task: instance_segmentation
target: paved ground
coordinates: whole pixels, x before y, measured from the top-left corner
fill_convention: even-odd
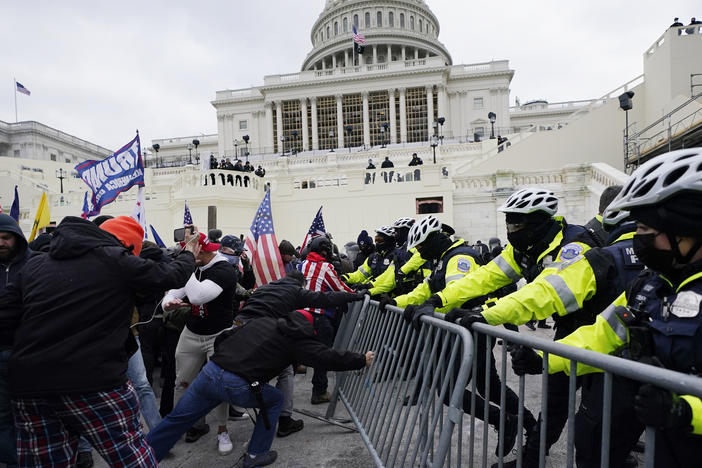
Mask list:
[[[296,468],[311,467],[371,467],[373,463],[359,434],[297,413],[293,416],[304,421],[305,427],[302,431],[283,438],[276,438],[272,448],[280,453],[278,460],[273,466]],[[250,421],[229,422],[229,430],[235,449],[231,455],[221,456],[217,453],[216,428],[212,426],[212,431],[195,443],[187,444],[182,440],[172,449],[172,454],[159,465],[167,468],[192,467],[211,467],[216,466],[229,467],[240,466],[239,458],[244,451],[253,427]],[[311,405],[309,401],[311,389],[311,368],[306,375],[296,375],[295,380],[295,408],[323,414],[327,405]],[[528,376],[526,382],[526,405],[537,417],[541,402],[540,376]],[[551,450],[546,467],[565,467],[566,455],[566,432]],[[480,460],[483,429],[482,422],[476,419],[475,437],[476,465]],[[498,435],[490,428],[489,435],[488,466],[497,460],[494,455],[494,443]],[[548,339],[552,339],[553,331],[548,329],[538,329],[533,332],[521,326],[520,331]],[[464,417],[464,456],[467,464],[470,417]],[[508,385],[517,392],[518,380],[508,365]],[[348,417],[343,405],[339,403],[336,416],[343,419]],[[497,359],[498,372],[500,368],[501,347],[496,345],[494,353]],[[108,466],[95,453],[96,467]],[[333,384],[333,377],[330,381],[330,390]],[[505,460],[514,459],[513,454]]]

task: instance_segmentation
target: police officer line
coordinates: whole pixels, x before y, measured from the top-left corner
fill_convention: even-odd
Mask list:
[[[566,466],[574,467],[575,451],[575,413],[577,382],[576,371],[578,362],[604,370],[604,378],[600,467],[609,466],[612,386],[614,376],[652,384],[683,394],[702,397],[702,378],[570,346],[533,336],[483,324],[473,324],[473,334],[485,335],[486,349],[477,349],[478,340],[473,338],[468,330],[442,320],[442,314],[421,318],[421,328],[416,330],[402,318],[402,309],[390,306],[385,313],[379,312],[378,303],[367,298],[361,303],[355,303],[344,317],[335,342],[335,349],[355,351],[374,350],[377,357],[368,371],[338,373],[333,396],[326,417],[332,418],[338,400],[344,404],[377,466],[476,466],[475,434],[476,394],[476,376],[480,352],[492,353],[492,340],[503,339],[500,375],[501,389],[490,389],[491,368],[486,363],[483,417],[487,422],[491,391],[500,391],[500,422],[497,443],[499,448],[498,467],[503,463],[502,449],[504,441],[507,344],[523,345],[543,352],[543,369],[541,377],[541,402],[542,420],[547,421],[548,354],[570,358]],[[463,445],[463,394],[468,384],[471,391],[467,457]],[[652,468],[655,452],[655,428],[646,426],[645,441],[645,464]],[[522,427],[524,419],[525,378],[522,374],[519,378],[519,402],[518,427]],[[488,424],[484,422],[480,466],[488,466]],[[546,424],[541,424],[539,467],[544,468],[546,457]],[[517,467],[521,467],[523,440],[523,431],[519,430],[516,441]]]

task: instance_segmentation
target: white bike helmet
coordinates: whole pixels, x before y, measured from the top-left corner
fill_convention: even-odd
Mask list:
[[[702,191],[702,148],[692,148],[673,151],[655,158],[645,163],[633,172],[629,180],[619,194],[608,207],[609,210],[622,210],[653,205],[661,202],[674,195],[684,191]]]
[[[392,237],[394,236],[395,232],[394,228],[390,226],[381,226],[375,230],[376,233],[387,236]]]
[[[431,232],[441,232],[442,224],[436,217],[429,215],[413,225],[408,234],[408,243],[407,248],[408,250],[415,247],[425,241]]]
[[[521,189],[511,195],[506,201],[497,211],[511,213],[528,214],[540,211],[552,216],[557,212],[558,206],[558,200],[552,191],[544,189],[534,187]]]
[[[415,224],[415,220],[413,218],[407,217],[401,217],[394,222],[392,227],[396,229],[399,228],[410,228]]]
[[[630,212],[626,210],[614,210],[607,208],[603,214],[602,219],[602,223],[606,231],[608,227],[609,228],[613,228],[626,219],[630,217]]]

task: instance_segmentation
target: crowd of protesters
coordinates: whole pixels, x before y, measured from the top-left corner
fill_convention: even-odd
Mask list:
[[[218,162],[216,157],[214,155],[210,155],[210,160],[209,165],[210,169],[228,170],[242,172],[254,172],[255,176],[264,177],[266,172],[264,168],[260,165],[255,168],[248,160],[244,163],[238,158],[233,164],[230,158],[223,158]]]
[[[597,214],[583,227],[556,216],[559,200],[552,191],[534,186],[515,191],[498,210],[504,213],[508,243],[497,238],[469,243],[435,216],[401,217],[370,232],[364,229],[340,251],[330,234],[316,235],[300,248],[284,239],[278,247],[285,275],[256,289],[256,279],[242,236],[225,235],[215,228],[206,234],[186,225],[180,242],[169,250],[144,241],[141,225],[130,217],[67,218],[29,245],[15,220],[0,213],[0,262],[7,273],[0,278],[0,461],[10,466],[93,466],[92,449],[112,466],[156,467],[182,436],[190,443],[210,433],[208,421],[217,425],[217,451],[224,456],[234,451],[227,423],[249,417],[246,408],[257,409],[254,431],[240,460],[245,468],[275,463],[274,437],[287,437],[304,429],[303,421],[292,418],[296,369],[313,368],[310,404],[330,403],[327,372],[360,369],[373,363],[374,353],[339,352],[330,348],[348,304],[371,296],[382,311],[392,306],[403,308],[403,318],[418,330],[427,315],[444,314],[444,319],[472,330],[475,324],[502,325],[515,332],[519,325],[551,329],[544,320],[554,320],[553,339],[567,344],[617,355],[693,374],[699,367],[699,328],[702,297],[702,223],[698,214],[702,201],[702,149],[673,151],[637,168],[627,185],[604,189]],[[462,401],[465,413],[474,395],[480,418],[503,434],[495,456],[508,455],[522,431],[526,432],[523,467],[539,466],[539,457],[559,439],[569,416],[569,360],[555,355],[546,362],[532,349],[514,345],[509,348],[515,374],[540,373],[544,365],[549,367],[547,405],[537,417],[526,407],[519,427],[519,400],[514,390],[488,391],[502,386],[493,354],[477,353],[476,396],[466,388]],[[702,402],[696,397],[619,379],[615,383],[610,456],[613,466],[633,466],[629,455],[645,426],[657,427],[655,460],[659,466],[690,466],[702,434]],[[602,375],[584,368],[582,400],[575,417],[577,466],[598,466],[602,424]],[[652,334],[647,355],[639,359],[640,343],[630,343],[627,327],[644,327]],[[152,387],[159,361],[163,380],[159,406]],[[417,405],[418,394],[405,395],[404,405]],[[477,334],[477,347],[486,349],[485,335]],[[142,432],[140,416],[150,431]]]

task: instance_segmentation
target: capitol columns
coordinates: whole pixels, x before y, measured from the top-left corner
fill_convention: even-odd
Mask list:
[[[434,133],[434,113],[433,90],[433,85],[426,86],[427,98],[427,122],[428,134],[427,140],[429,141]]]
[[[300,101],[302,129],[302,151],[308,151],[308,142],[309,136],[308,129],[307,106],[307,99],[303,97]]]
[[[338,143],[337,148],[344,148],[344,141],[343,118],[343,94],[336,94],[337,120],[337,127],[336,131],[338,139]]]
[[[217,113],[218,129],[218,149],[220,158],[224,158],[227,143],[224,139],[224,115]]]
[[[447,109],[446,105],[447,101],[446,90],[446,85],[442,84],[437,85],[438,103],[438,109],[437,113],[439,117],[447,117]]]
[[[369,112],[369,99],[368,91],[362,91],[363,113],[363,139],[364,143],[368,148],[370,145],[370,135]]]
[[[267,151],[266,146],[270,144],[270,151],[274,153],[275,143],[273,137],[273,124],[272,107],[272,103],[269,101],[264,103],[266,128],[265,135],[265,143],[259,142],[258,144],[262,147],[262,151],[265,153]]]
[[[407,129],[406,106],[406,88],[399,88],[399,92],[400,94],[399,98],[400,116],[400,128],[401,134],[400,133],[401,143],[407,143]]]
[[[279,147],[279,151],[280,153],[280,148],[284,149],[281,138],[284,136],[283,131],[282,105],[280,100],[275,102],[276,108],[276,116],[277,132],[277,136]]]
[[[317,109],[317,97],[310,97],[311,108],[312,122],[312,150],[319,150],[318,128]]]
[[[393,144],[397,143],[396,120],[395,95],[395,89],[388,89],[389,116],[390,136],[390,143]]]

